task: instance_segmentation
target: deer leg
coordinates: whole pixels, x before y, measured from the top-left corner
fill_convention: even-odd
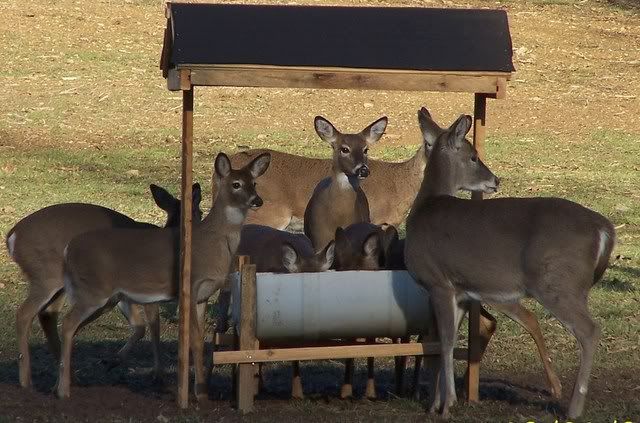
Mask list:
[[[18,309],[16,313],[16,327],[18,343],[19,357],[19,373],[20,385],[24,388],[30,388],[32,383],[31,364],[31,359],[29,345],[29,337],[31,330],[33,320],[38,312],[49,303],[57,291],[43,292],[37,289],[33,289],[34,283],[32,282],[29,294],[25,300]],[[46,284],[41,285],[46,287]]]
[[[60,358],[60,353],[61,343],[57,328],[58,318],[65,301],[65,296],[62,291],[58,291],[51,302],[42,310],[38,314],[39,321],[47,340],[50,351],[58,362]]]
[[[552,366],[552,361],[546,348],[543,336],[540,329],[538,321],[533,313],[526,309],[519,303],[511,304],[491,304],[491,306],[503,313],[526,329],[534,340],[537,346],[542,363],[544,367],[547,384],[553,397],[557,399],[561,399],[561,383]]]
[[[555,295],[548,299],[540,295],[535,298],[560,321],[576,338],[580,351],[580,366],[568,409],[568,418],[577,419],[582,413],[584,407],[594,355],[600,338],[601,331],[598,324],[592,319],[588,311],[586,295],[582,298],[568,295]]]
[[[71,357],[73,342],[73,338],[80,328],[99,317],[108,307],[108,299],[101,302],[95,301],[79,301],[74,304],[64,318],[62,324],[62,345],[58,379],[56,389],[56,394],[59,399],[68,398],[70,394],[71,370]]]
[[[126,343],[117,353],[118,358],[121,362],[125,362],[134,344],[144,337],[145,333],[145,327],[146,325],[141,312],[142,311],[139,305],[130,303],[130,302],[124,300],[117,303],[117,306],[127,320],[132,332]]]
[[[407,357],[405,356],[398,356],[394,358],[395,370],[395,387],[396,395],[401,396],[405,396],[405,386],[404,373],[406,369]],[[400,343],[410,343],[410,337],[406,337],[404,338],[399,338],[393,342]]]
[[[304,399],[303,387],[302,386],[300,372],[300,362],[295,360],[292,364],[293,371],[292,384],[292,390],[291,394],[292,398],[299,399]]]
[[[220,290],[217,302],[218,302],[218,314],[216,322],[216,332],[221,333],[226,333],[228,329],[229,316],[228,316],[231,299],[231,292],[230,287],[226,285]]]
[[[341,388],[340,398],[345,399],[353,396],[353,387],[354,365],[354,359],[345,359],[345,371],[344,382]]]
[[[440,396],[442,403],[441,415],[446,419],[449,415],[449,408],[455,404],[457,400],[455,388],[453,358],[453,354],[457,329],[456,323],[462,318],[457,316],[460,312],[455,296],[454,292],[445,288],[435,287],[430,288],[431,302],[435,313],[441,346],[441,361],[439,382]],[[435,412],[436,400],[430,411]]]
[[[193,362],[195,377],[195,382],[194,391],[197,401],[201,402],[207,399],[207,388],[205,375],[203,358],[204,352],[204,342],[203,325],[201,324],[204,320],[204,311],[206,311],[206,303],[201,303],[205,306],[194,304],[197,297],[193,292],[193,300],[191,306],[190,321],[191,332],[190,337],[191,351]]]
[[[160,329],[159,306],[156,304],[146,304],[144,308],[146,319],[150,329],[152,344],[152,348],[154,359],[154,378],[157,380],[161,380],[164,372],[160,347]]]
[[[372,400],[376,399],[375,381],[374,362],[374,357],[367,357],[367,367],[368,375],[365,394],[366,398]]]

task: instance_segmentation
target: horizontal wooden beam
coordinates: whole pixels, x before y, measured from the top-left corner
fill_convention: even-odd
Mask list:
[[[267,362],[317,360],[374,357],[406,356],[419,355],[440,355],[440,344],[436,342],[426,343],[387,344],[367,345],[359,345],[324,347],[315,347],[293,348],[213,352],[213,364],[233,364]],[[467,360],[467,349],[456,348],[454,352],[454,358],[460,360]]]
[[[198,86],[219,86],[335,89],[423,91],[461,92],[492,94],[503,96],[506,85],[506,81],[510,79],[511,73],[505,72],[452,72],[379,69],[325,68],[315,68],[245,65],[181,65],[178,69],[191,71],[191,84]]]

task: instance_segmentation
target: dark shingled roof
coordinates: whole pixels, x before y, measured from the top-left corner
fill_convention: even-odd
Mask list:
[[[375,7],[269,6],[174,3],[171,6],[172,22],[172,36],[165,40],[165,63],[169,67],[186,64],[238,64],[419,70],[440,71],[488,71],[513,72],[512,47],[506,11],[499,10]]]

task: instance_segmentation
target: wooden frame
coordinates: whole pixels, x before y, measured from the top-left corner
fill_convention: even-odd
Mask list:
[[[241,256],[239,260],[240,286],[240,298],[233,298],[232,302],[240,302],[240,322],[238,322],[238,335],[228,336],[217,334],[214,341],[215,345],[212,361],[212,365],[231,364],[237,365],[237,370],[233,373],[237,406],[243,414],[253,411],[254,397],[257,393],[258,375],[258,363],[272,362],[375,357],[438,356],[440,352],[440,344],[433,329],[423,342],[413,343],[378,343],[365,340],[347,341],[340,340],[312,343],[313,346],[280,345],[260,349],[260,341],[256,338],[257,312],[256,308],[257,280],[255,265],[251,265],[247,257]],[[470,329],[468,340],[469,349],[459,348],[454,349],[454,359],[468,361],[469,381],[477,380],[479,363],[477,359],[481,348],[479,334],[474,335]],[[396,363],[396,388],[398,395],[403,388],[402,377],[403,363]],[[469,382],[466,387],[467,400],[477,401],[477,383]],[[470,309],[470,326],[477,325],[479,330],[479,302],[476,310]],[[219,346],[235,346],[229,351],[217,351]],[[478,317],[471,317],[476,312]]]
[[[171,10],[171,3],[167,3],[167,20],[160,66],[170,91],[183,91],[182,148],[182,211],[180,252],[181,262],[178,387],[178,403],[183,409],[189,405],[189,324],[191,299],[190,285],[191,255],[191,233],[193,114],[194,86],[222,86],[296,88],[466,92],[474,94],[474,123],[473,142],[481,157],[484,157],[484,141],[486,133],[486,102],[488,98],[502,99],[506,97],[506,86],[511,77],[511,71],[472,71],[450,70],[445,71],[378,68],[364,68],[321,66],[279,66],[264,64],[213,64],[173,62],[173,50],[177,35]],[[238,363],[239,385],[248,383],[249,375],[256,377],[250,363],[275,360],[268,350],[261,350],[250,325],[238,339],[240,355],[218,354],[215,360],[219,363],[223,360]],[[323,354],[342,357],[346,354],[363,354],[366,349],[366,356],[385,355],[402,356],[432,353],[436,341],[431,334],[423,344],[405,344],[362,346],[326,346]],[[479,345],[476,341],[479,336],[479,303],[474,303],[469,312],[469,327],[470,341],[468,351],[457,350],[456,355],[466,354],[468,363],[468,401],[477,401],[479,385]],[[321,354],[317,351],[303,348],[295,348],[276,352],[279,359],[303,359],[309,354]],[[506,16],[499,29],[503,41],[508,41],[502,54],[509,59],[504,69],[512,69],[510,36]],[[254,399],[237,386],[237,398],[242,410],[249,410]],[[439,361],[436,355],[428,355],[427,362],[433,365]],[[482,195],[474,195],[474,199],[481,199]],[[485,50],[493,47],[490,43]]]

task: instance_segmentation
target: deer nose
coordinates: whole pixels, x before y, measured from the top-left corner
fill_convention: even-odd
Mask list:
[[[251,204],[251,206],[254,207],[260,207],[263,205],[263,201],[261,197],[257,196],[256,196],[252,199]]]
[[[361,179],[366,178],[369,176],[369,169],[367,165],[363,165],[357,169],[356,172],[356,176]]]

